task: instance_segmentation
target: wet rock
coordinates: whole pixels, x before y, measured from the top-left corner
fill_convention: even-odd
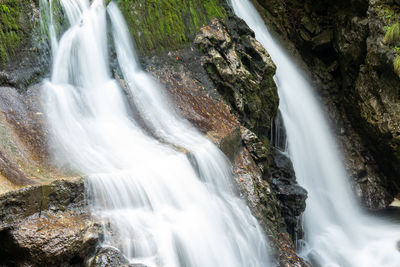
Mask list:
[[[263,178],[269,178],[270,174],[270,168],[273,164],[273,155],[272,153],[273,149],[272,145],[268,142],[262,142],[260,138],[254,133],[248,129],[242,126],[240,129],[241,131],[241,137],[245,146],[248,150],[259,167],[263,173]]]
[[[95,256],[91,259],[87,265],[89,267],[107,267],[120,266],[129,267],[133,266],[140,267],[146,267],[143,265],[127,265],[129,264],[128,260],[124,257],[120,250],[116,248],[112,247],[100,247],[96,252]]]
[[[239,122],[235,116],[231,114],[230,109],[225,103],[205,71],[201,66],[200,61],[200,53],[194,48],[172,52],[167,55],[145,59],[147,71],[157,78],[161,84],[165,87],[169,95],[177,108],[178,112],[211,140],[219,146],[228,157],[232,160],[236,154],[241,143],[239,127]]]
[[[276,193],[277,198],[282,206],[280,211],[284,219],[287,226],[288,232],[294,241],[302,238],[303,234],[300,217],[306,207],[307,191],[297,183],[292,164],[288,156],[276,149],[275,152],[275,165],[272,169],[272,181],[271,183]]]
[[[298,187],[296,192],[292,192],[295,187],[295,180],[290,184],[292,191],[285,194],[282,188],[271,186],[271,169],[274,165],[273,154],[273,149],[269,141],[271,121],[276,115],[278,102],[277,91],[273,78],[275,67],[268,54],[258,41],[254,40],[254,34],[241,19],[231,18],[223,22],[215,20],[207,26],[203,27],[197,36],[195,42],[204,55],[202,59],[203,65],[210,77],[216,85],[218,91],[230,106],[232,111],[238,118],[241,123],[240,132],[244,147],[236,157],[234,164],[235,178],[242,197],[246,199],[253,212],[265,228],[273,246],[273,250],[281,265],[305,266],[304,262],[297,257],[293,247],[293,242],[287,232],[287,227],[281,212],[283,204],[277,197],[275,189],[282,189],[282,200],[288,203],[287,213],[288,220],[292,216],[290,229],[295,228],[298,223],[293,223],[302,211],[299,207],[294,207],[293,201],[300,200],[300,196],[293,200],[292,196],[299,196],[302,189]],[[285,186],[284,190],[289,191],[289,187]],[[265,113],[260,112],[260,107]]]
[[[252,155],[255,161],[258,162],[263,162],[267,160],[270,155],[268,148],[264,145],[256,135],[248,129],[241,127],[241,136],[247,148]]]
[[[304,212],[306,205],[307,191],[298,185],[296,179],[292,164],[289,158],[279,150],[271,147],[267,148],[254,133],[244,127],[241,127],[242,139],[245,146],[255,162],[263,173],[264,179],[268,180],[271,185],[271,189],[275,192],[276,198],[280,206],[279,210],[285,222],[288,233],[289,233],[294,241],[303,236],[301,225],[300,215]],[[274,154],[271,154],[270,150],[274,150]],[[269,176],[265,176],[267,172]]]
[[[93,252],[101,238],[101,226],[91,218],[85,201],[84,177],[70,180],[59,180],[47,185],[40,185],[28,187],[0,195],[0,265],[13,266],[23,266],[26,262],[31,266],[49,265],[56,266],[63,266],[83,263],[85,258]]]
[[[260,136],[264,136],[269,133],[271,119],[276,115],[278,102],[277,90],[273,78],[276,68],[269,55],[259,42],[254,38],[254,34],[241,19],[235,17],[231,17],[223,22],[218,20],[213,20],[209,25],[202,27],[200,33],[196,36],[195,43],[204,54],[202,58],[202,63],[207,72],[217,87],[218,92],[223,96],[244,126]]]
[[[297,256],[291,236],[287,232],[287,226],[284,217],[282,217],[282,206],[277,197],[279,193],[274,190],[274,186],[270,184],[262,178],[263,174],[261,170],[257,165],[253,158],[246,148],[242,148],[236,158],[233,167],[235,180],[236,180],[241,197],[246,199],[251,210],[265,230],[272,247],[272,253],[278,261],[280,266],[308,266],[304,261]]]

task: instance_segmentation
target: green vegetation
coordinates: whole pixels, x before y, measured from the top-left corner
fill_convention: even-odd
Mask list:
[[[17,20],[20,16],[22,9],[21,2],[14,0],[6,0],[1,2],[0,7],[0,68],[4,67],[10,56],[14,56],[16,50],[20,45],[23,33]]]
[[[397,56],[394,61],[393,65],[395,73],[400,77],[400,55],[397,55]]]
[[[384,11],[384,15],[387,20],[391,20],[394,16],[395,15],[394,11],[388,8],[385,8]]]
[[[119,0],[118,3],[124,15],[139,52],[143,54],[150,52],[177,49],[185,47],[191,42],[201,26],[206,24],[211,18],[222,18],[226,17],[226,12],[223,5],[226,1],[218,0]]]
[[[389,44],[397,44],[400,40],[400,23],[398,22],[396,22],[391,25],[387,27],[386,33],[384,39],[384,43]]]
[[[383,43],[389,46],[390,49],[393,49],[393,53],[395,54],[395,58],[393,62],[393,69],[396,74],[400,77],[400,22],[400,8],[395,5],[385,5],[377,9],[378,15],[380,15],[384,21],[386,25],[384,28],[385,30],[385,35],[383,39]]]

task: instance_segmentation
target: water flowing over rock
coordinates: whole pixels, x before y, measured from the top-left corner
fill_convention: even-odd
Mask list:
[[[350,184],[346,181],[347,176],[326,119],[313,93],[313,89],[289,57],[271,36],[259,14],[250,1],[233,0],[232,4],[236,14],[246,20],[250,27],[255,30],[256,37],[266,48],[277,66],[275,79],[278,87],[280,99],[280,110],[286,130],[288,141],[288,151],[299,183],[306,188],[308,194],[307,207],[304,213],[304,237],[300,251],[301,255],[313,265],[321,266],[397,266],[400,261],[400,254],[397,248],[400,234],[400,227],[395,224],[374,218],[362,212],[350,189]]]
[[[298,265],[304,264],[293,252],[293,243],[286,236],[288,231],[294,237],[297,228],[300,236],[301,235],[299,215],[304,211],[306,194],[303,189],[301,198],[295,198],[294,191],[288,192],[296,183],[293,171],[290,178],[280,175],[285,168],[279,167],[274,162],[274,149],[269,141],[271,130],[271,122],[276,114],[278,103],[276,87],[273,77],[275,73],[275,66],[265,49],[254,37],[254,32],[240,19],[236,17],[231,17],[224,22],[216,20],[211,21],[210,25],[204,26],[195,39],[195,43],[203,53],[202,60],[202,65],[216,85],[218,90],[237,116],[240,122],[251,129],[240,127],[240,135],[247,150],[241,152],[243,159],[239,160],[239,165],[247,166],[253,170],[249,173],[255,173],[255,179],[238,169],[238,178],[239,188],[251,204],[253,211],[265,225],[271,239],[277,250],[277,255],[282,265],[291,264]],[[300,202],[298,209],[293,205],[293,197]],[[270,186],[280,181],[281,186]],[[251,110],[250,106],[257,109],[259,103],[259,110]],[[279,199],[274,195],[285,196]],[[253,99],[257,99],[254,104]]]
[[[104,233],[104,244],[117,247],[131,263],[152,266],[164,265],[169,266],[268,266],[270,262],[268,254],[269,249],[261,228],[244,201],[235,196],[230,163],[220,150],[180,116],[168,99],[162,87],[139,66],[125,22],[115,3],[111,2],[107,7],[108,21],[103,1],[96,0],[91,3],[87,1],[60,1],[68,17],[70,26],[53,48],[54,58],[52,76],[45,84],[46,92],[46,110],[50,124],[50,132],[59,162],[71,166],[88,175],[88,195],[94,216],[109,223]],[[111,78],[107,54],[106,26],[109,20],[120,72],[131,97],[130,102],[126,99],[118,82]],[[97,62],[88,68],[87,62]]]
[[[268,52],[258,40],[260,29],[232,15],[228,4],[247,1],[194,0],[150,1],[113,1],[106,12],[102,1],[41,1],[41,12],[37,1],[5,0],[0,3],[0,87],[0,125],[0,266],[100,266],[149,267],[169,264],[173,266],[270,266],[268,255],[276,258],[279,266],[308,266],[296,253],[296,247],[312,265],[331,263],[353,266],[396,266],[398,229],[384,221],[373,220],[355,208],[347,185],[338,194],[333,182],[319,202],[331,204],[317,215],[322,225],[310,223],[310,215],[315,209],[315,188],[306,184],[307,191],[297,184],[294,168],[302,181],[315,177],[314,186],[327,176],[312,166],[311,162],[335,161],[327,152],[315,160],[315,153],[307,154],[308,161],[298,164],[294,150],[293,134],[307,131],[322,123],[310,122],[306,130],[297,130],[306,116],[296,117],[297,127],[288,122],[287,112],[283,114],[290,132],[292,151],[287,146],[277,112],[279,100],[274,79],[277,69]],[[253,0],[264,19],[296,56],[316,87],[344,152],[346,168],[364,205],[371,209],[380,209],[387,206],[399,192],[398,169],[398,76],[393,62],[399,55],[396,40],[387,40],[385,33],[399,21],[399,0],[387,1],[343,0],[337,1]],[[77,172],[90,175],[86,178],[68,178],[51,183],[55,178],[75,176]],[[115,3],[121,8],[128,24],[127,29]],[[284,77],[276,80],[279,88],[286,87]],[[328,234],[318,242],[314,237],[326,230]],[[48,79],[42,84],[31,86],[47,74]],[[302,138],[309,151],[318,150]],[[300,165],[307,166],[308,174],[298,170]],[[296,80],[297,76],[288,71],[286,75]],[[47,71],[52,57],[52,72]],[[135,47],[142,58],[135,57]],[[283,105],[290,97],[283,96]],[[346,201],[348,205],[334,206]]]
[[[275,195],[274,190],[269,183],[262,178],[266,159],[270,156],[269,151],[254,133],[240,125],[236,117],[230,113],[230,107],[225,103],[224,99],[218,92],[201,64],[203,52],[193,49],[170,52],[165,56],[159,57],[155,56],[145,61],[148,71],[165,85],[183,116],[193,123],[201,131],[214,141],[229,158],[233,164],[235,181],[237,182],[241,197],[245,199],[253,213],[262,223],[269,238],[282,265],[294,264],[298,261],[292,241],[287,233],[285,222],[281,216],[281,205]]]
[[[276,31],[295,54],[300,55],[310,71],[310,76],[321,98],[325,103],[330,118],[336,127],[337,136],[346,158],[346,167],[352,178],[356,192],[365,206],[371,209],[381,209],[387,207],[398,193],[398,153],[397,126],[399,118],[397,93],[400,87],[400,78],[395,74],[394,61],[398,54],[395,43],[384,43],[384,37],[388,29],[399,21],[399,8],[395,1],[303,1],[289,0],[284,2],[259,0],[255,2],[264,19],[272,30]],[[333,31],[333,38],[324,46],[318,48],[313,40],[324,31]]]
[[[261,144],[261,150],[257,153],[258,145],[248,140],[243,143],[239,122],[230,112],[232,108],[225,104],[201,64],[203,53],[194,48],[168,53],[168,57],[154,58],[146,62],[149,71],[166,86],[180,113],[210,139],[219,146],[234,165],[234,178],[240,188],[241,197],[247,200],[253,213],[261,220],[267,235],[271,237],[276,255],[281,256],[281,264],[299,261],[294,251],[292,242],[286,232],[286,227],[280,213],[280,205],[267,181],[261,179],[265,167],[269,168],[265,161],[270,152]],[[86,210],[75,211],[65,210],[60,203],[61,212],[57,210],[57,204],[51,206],[51,211],[47,211],[45,204],[42,212],[35,203],[42,203],[29,197],[33,202],[25,206],[32,209],[34,213],[27,213],[22,209],[15,209],[13,205],[4,205],[3,214],[10,214],[4,221],[9,223],[4,232],[5,242],[11,240],[14,245],[6,244],[5,252],[9,263],[28,264],[52,264],[105,265],[117,262],[125,263],[121,250],[98,247],[98,241],[104,240],[97,224],[88,215]],[[22,145],[18,147],[22,152],[31,151],[34,161],[25,161],[32,171],[15,175],[16,179],[26,178],[26,183],[36,183],[48,182],[56,177],[71,176],[49,166],[48,148],[53,149],[54,144],[49,147],[44,143],[48,135],[41,105],[40,93],[44,90],[42,85],[35,85],[22,94],[18,93],[13,88],[2,88],[0,105],[7,126],[19,140]],[[120,78],[121,72],[117,71],[116,77],[126,93],[128,98],[132,96],[125,81]],[[55,191],[62,191],[64,187],[63,182],[49,186]],[[25,189],[15,192],[14,198],[26,197]],[[2,187],[12,179],[13,175],[7,174],[5,181],[1,181]],[[79,189],[74,196],[79,195],[79,199],[83,199],[84,192]],[[17,252],[23,250],[27,257],[18,258]],[[188,153],[186,149],[174,144],[175,149]],[[68,196],[58,194],[52,199],[63,199]],[[129,105],[137,112],[134,102],[129,98]],[[270,102],[272,110],[276,110],[277,102]],[[19,165],[15,168],[9,163],[5,164],[19,172]],[[36,253],[41,256],[34,260],[30,257]],[[63,228],[73,224],[77,226],[67,230]],[[13,158],[6,154],[4,160],[9,160]],[[48,185],[43,185],[40,190],[45,191]],[[257,69],[251,69],[250,73],[257,73]],[[149,127],[144,128],[153,136]],[[7,190],[15,188],[13,183]],[[113,62],[113,67],[117,66],[118,62]],[[10,142],[6,137],[2,142]],[[56,163],[60,164],[60,159],[56,158]],[[253,34],[247,29],[246,34]],[[47,13],[49,7],[44,5]],[[24,85],[20,84],[20,88],[24,89]],[[270,124],[266,119],[265,125]],[[68,237],[64,240],[61,235]],[[61,243],[68,239],[68,243]],[[16,221],[11,221],[12,216]]]

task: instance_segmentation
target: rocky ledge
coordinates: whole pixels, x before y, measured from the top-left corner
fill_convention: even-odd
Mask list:
[[[146,267],[139,264],[130,264],[117,248],[102,246],[102,223],[95,220],[91,215],[85,197],[85,177],[57,180],[47,185],[38,185],[24,188],[0,195],[0,266],[62,266],[109,267],[113,266],[130,267]]]
[[[37,185],[6,193],[0,196],[0,265],[13,266],[38,266],[43,265],[66,266],[80,263],[95,248],[100,237],[99,225],[91,220],[86,206],[85,199],[84,178],[77,178],[69,180],[59,180],[47,185]]]

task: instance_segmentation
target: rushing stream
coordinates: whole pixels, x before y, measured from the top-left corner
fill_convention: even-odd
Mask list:
[[[123,17],[115,4],[111,3],[106,8],[103,0],[60,0],[70,26],[60,37],[55,36],[55,27],[51,14],[48,27],[52,46],[53,62],[51,78],[44,82],[44,97],[54,153],[58,162],[88,176],[88,193],[94,214],[105,220],[105,245],[119,247],[132,263],[142,263],[148,266],[183,267],[218,267],[222,266],[237,267],[253,267],[270,266],[268,247],[262,230],[243,200],[235,195],[231,167],[222,152],[177,113],[162,88],[139,65]],[[109,47],[107,29],[111,29],[119,65],[128,91],[143,122],[137,122],[119,82],[112,78],[108,56]],[[46,0],[41,3],[50,13],[53,9]]]
[[[302,247],[301,255],[315,266],[368,267],[400,267],[400,261],[399,243],[400,237],[400,226],[376,219],[363,213],[351,191],[347,176],[334,140],[331,134],[323,112],[312,93],[312,89],[297,67],[272,38],[258,13],[249,0],[231,0],[232,5],[235,13],[244,20],[255,33],[257,38],[269,52],[277,67],[275,79],[278,86],[280,101],[280,110],[287,133],[289,154],[292,161],[299,184],[306,188],[309,194],[304,219],[305,240]]]

